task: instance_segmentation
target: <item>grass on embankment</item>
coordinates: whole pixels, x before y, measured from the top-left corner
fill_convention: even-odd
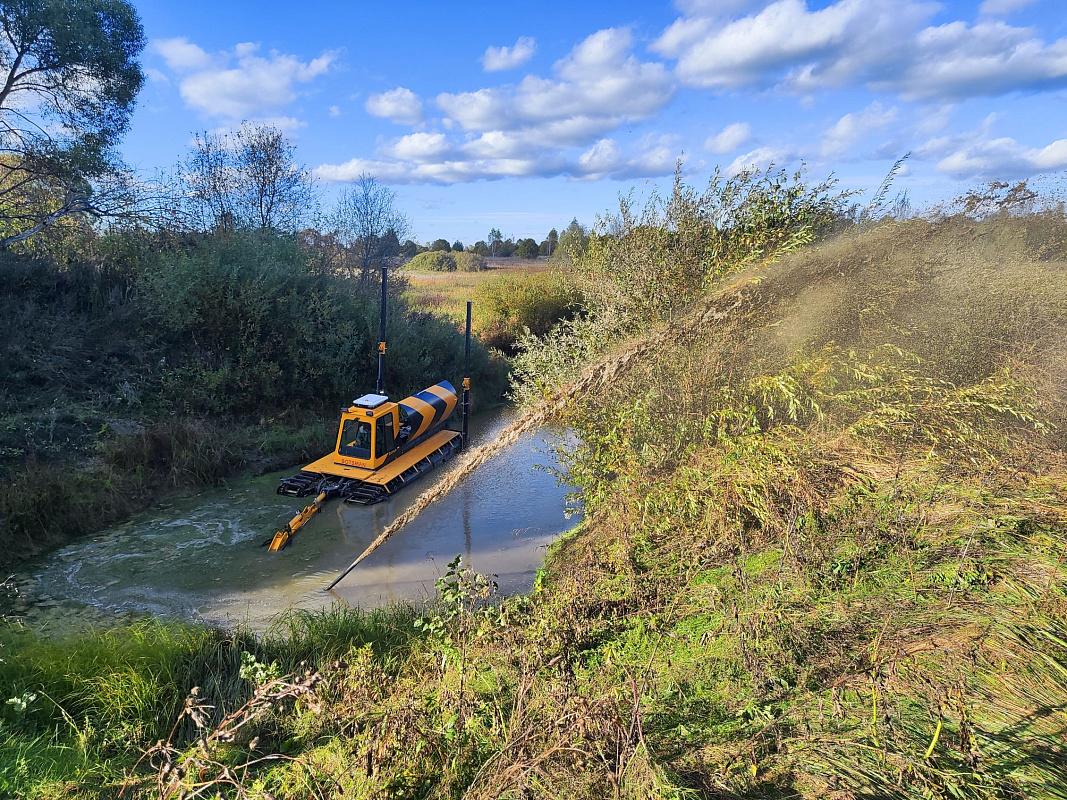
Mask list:
[[[181,716],[183,705],[195,686],[199,700],[212,706],[202,720],[211,725],[252,697],[256,681],[299,669],[339,668],[337,658],[351,658],[355,652],[384,671],[395,669],[414,634],[412,609],[402,607],[365,613],[340,606],[317,614],[293,612],[283,616],[267,634],[257,637],[239,631],[230,635],[209,628],[148,620],[59,642],[45,641],[8,623],[0,632],[0,693],[10,701],[0,708],[0,797],[70,796],[75,787],[67,782],[75,779],[87,789],[103,786],[103,796],[114,796],[127,771],[147,745],[172,735],[184,742],[194,737],[198,728],[191,718]],[[271,740],[263,744],[276,749],[282,742]]]
[[[587,522],[555,547],[533,595],[478,610],[486,583],[460,569],[445,576],[441,604],[416,629],[397,619],[398,650],[326,649],[315,697],[292,700],[203,750],[175,737],[165,785],[235,793],[234,782],[251,797],[824,797],[971,798],[1067,797],[1067,462],[1062,431],[1067,390],[1067,223],[1060,215],[892,224],[801,252],[713,289],[682,322],[666,328],[655,358],[616,361],[590,397],[575,397],[562,419],[579,437],[565,459],[586,503]],[[21,786],[35,796],[96,796],[103,750],[90,748],[88,765],[51,772],[34,760]],[[81,729],[43,705],[40,734],[73,748]],[[156,773],[144,762],[126,796],[156,796]],[[118,794],[118,767],[133,764],[133,744],[110,764],[103,796]],[[32,666],[5,672],[4,690],[33,691]],[[293,659],[259,648],[258,661],[290,670]]]

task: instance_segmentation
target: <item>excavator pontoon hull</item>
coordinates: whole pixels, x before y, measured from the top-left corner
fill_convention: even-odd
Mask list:
[[[340,496],[347,502],[367,505],[379,502],[454,456],[462,447],[462,435],[456,431],[443,429],[381,467],[371,470],[339,463],[335,459],[332,453],[304,467],[300,473],[282,481],[277,493],[298,497],[325,492],[327,497]]]

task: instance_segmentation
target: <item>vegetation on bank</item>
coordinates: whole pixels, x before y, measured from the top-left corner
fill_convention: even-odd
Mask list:
[[[534,266],[514,268],[489,267],[479,272],[419,272],[413,269],[405,269],[404,275],[407,285],[404,296],[413,308],[446,317],[460,326],[465,322],[466,301],[473,301],[473,329],[483,344],[508,356],[516,355],[518,341],[525,335],[543,336],[561,321],[573,318],[578,313],[581,305],[579,295],[568,275],[568,261],[565,255]]]
[[[573,265],[585,312],[543,339],[526,338],[515,392],[533,402],[553,397],[576,438],[561,445],[561,458],[585,505],[586,521],[554,547],[532,595],[485,604],[493,584],[455,562],[439,583],[440,601],[433,609],[295,614],[262,639],[144,623],[104,638],[55,645],[27,639],[1,652],[0,685],[11,700],[3,709],[1,786],[31,796],[179,796],[182,791],[250,797],[789,797],[1010,798],[1067,796],[1067,563],[1066,559],[1067,223],[1061,210],[883,221],[801,248],[864,210],[780,176],[752,177],[702,196],[684,190],[626,220],[627,208]],[[664,303],[650,303],[629,288],[654,272],[664,276]]]

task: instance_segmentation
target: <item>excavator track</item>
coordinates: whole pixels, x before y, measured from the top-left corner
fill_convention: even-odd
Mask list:
[[[315,494],[319,485],[324,479],[323,475],[301,471],[295,475],[282,479],[275,493],[295,497],[303,497]]]

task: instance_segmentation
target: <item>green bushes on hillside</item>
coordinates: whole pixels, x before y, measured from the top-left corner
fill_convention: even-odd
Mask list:
[[[437,584],[441,596],[417,618],[407,610],[370,620],[301,614],[284,638],[191,640],[152,629],[118,634],[101,656],[83,641],[52,652],[34,642],[0,668],[0,687],[13,697],[4,708],[0,742],[13,764],[0,777],[27,794],[89,797],[125,788],[132,796],[235,791],[287,800],[311,796],[448,798],[763,797],[998,800],[1062,798],[1067,779],[1063,710],[1067,707],[1067,458],[1062,430],[1067,426],[1067,218],[1061,213],[883,222],[793,253],[833,219],[834,195],[771,181],[745,200],[768,227],[740,213],[712,233],[700,208],[684,209],[658,231],[611,225],[574,265],[584,312],[544,338],[524,338],[516,390],[532,404],[527,421],[550,420],[568,431],[558,450],[586,514],[582,524],[554,545],[530,595],[486,603],[493,582],[453,561]],[[305,668],[318,670],[312,693],[278,699],[239,729],[223,721],[249,697],[249,680]],[[673,297],[659,305],[632,293],[626,281],[664,272]],[[178,719],[169,747],[157,745],[126,780],[137,746],[149,747]],[[548,287],[532,284],[509,292],[543,297]],[[725,194],[709,208],[739,207]],[[159,655],[140,653],[143,638]]]

